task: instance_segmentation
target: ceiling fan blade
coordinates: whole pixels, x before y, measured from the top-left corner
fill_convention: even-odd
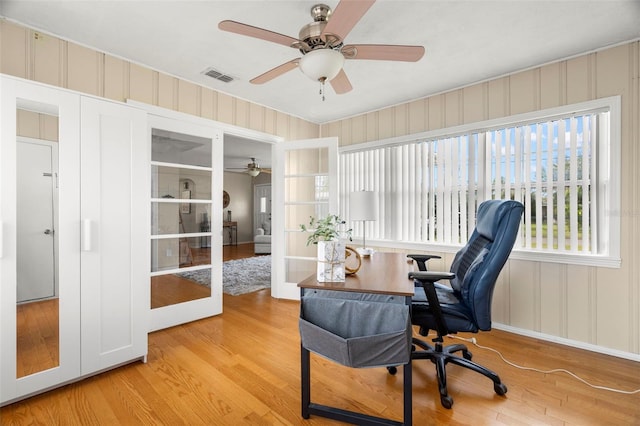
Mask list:
[[[348,92],[352,90],[352,86],[346,74],[342,68],[335,78],[331,80],[330,83],[336,94],[343,94]]]
[[[222,30],[256,38],[283,45],[291,48],[293,44],[299,42],[297,39],[281,34],[257,27],[229,20],[225,20],[218,23],[218,28]]]
[[[375,2],[375,0],[341,0],[334,9],[321,35],[324,39],[325,34],[334,34],[344,40],[345,38],[355,25]]]
[[[298,66],[299,58],[297,58],[282,64],[256,77],[249,81],[253,84],[262,84],[267,82],[295,68]]]
[[[342,50],[343,54],[346,59],[357,59],[380,60],[397,61],[416,62],[424,56],[425,51],[424,47],[420,46],[392,45],[368,45],[345,45]]]

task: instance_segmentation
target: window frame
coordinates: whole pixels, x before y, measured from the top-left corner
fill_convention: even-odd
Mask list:
[[[598,178],[596,183],[598,192],[597,207],[599,222],[603,224],[600,228],[599,241],[606,249],[600,254],[565,252],[552,252],[515,247],[510,258],[534,261],[617,268],[621,266],[620,251],[620,208],[621,196],[620,189],[621,179],[620,175],[621,157],[621,96],[614,96],[598,99],[477,122],[407,135],[340,147],[339,154],[378,149],[428,140],[448,138],[491,131],[497,128],[507,128],[526,123],[533,123],[556,119],[560,116],[580,115],[600,110],[609,111],[609,143],[598,143],[597,150]],[[401,248],[411,250],[425,250],[455,253],[461,246],[452,244],[407,242],[391,240],[376,240],[376,246],[386,248]],[[345,170],[345,166],[340,164],[341,175]],[[346,200],[346,194],[340,194],[341,200]],[[343,202],[341,210],[344,216],[345,208]]]

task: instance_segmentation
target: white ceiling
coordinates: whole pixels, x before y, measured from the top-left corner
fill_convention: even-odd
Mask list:
[[[317,123],[323,123],[360,114],[572,56],[640,37],[640,0],[565,1],[521,0],[472,1],[438,0],[409,1],[401,0],[378,0],[344,39],[347,44],[398,44],[421,45],[426,48],[426,55],[416,63],[358,60],[345,61],[344,69],[353,85],[353,91],[337,96],[328,85],[325,102],[319,95],[319,85],[295,69],[263,85],[250,84],[249,80],[278,65],[300,56],[297,50],[276,44],[219,30],[217,24],[223,20],[234,20],[297,38],[300,27],[312,21],[309,10],[317,1],[300,0],[166,1],[64,1],[0,0],[0,15],[31,27],[270,108]],[[232,83],[223,83],[201,74],[210,66],[235,78]],[[326,0],[333,9],[339,1]],[[240,156],[254,156],[243,151]]]
[[[224,166],[226,170],[242,172],[251,161],[252,157],[256,159],[256,163],[261,167],[266,168],[271,168],[271,144],[233,136],[225,135],[224,146]]]

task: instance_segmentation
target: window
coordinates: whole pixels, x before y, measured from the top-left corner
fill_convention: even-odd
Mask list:
[[[619,260],[619,127],[619,98],[615,97],[495,120],[396,139],[345,147],[340,152],[340,177],[341,215],[348,218],[348,196],[352,191],[371,190],[379,192],[379,221],[365,223],[367,236],[382,243],[398,244],[415,243],[458,247],[466,242],[475,226],[475,213],[479,204],[486,199],[506,198],[518,200],[525,205],[519,239],[513,250],[529,258],[576,263],[593,264],[593,258],[599,258],[601,266],[619,266]],[[363,235],[362,223],[354,223],[354,235]]]

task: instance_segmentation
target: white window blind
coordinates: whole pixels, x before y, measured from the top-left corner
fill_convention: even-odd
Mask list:
[[[610,242],[608,210],[601,195],[610,183],[610,108],[598,107],[588,111],[570,112],[504,124],[469,126],[464,131],[398,142],[378,143],[342,150],[340,160],[340,189],[342,217],[349,219],[348,198],[351,192],[364,190],[375,191],[379,196],[379,221],[352,223],[355,236],[362,236],[364,225],[369,241],[388,241],[459,245],[467,241],[475,226],[475,213],[479,204],[486,199],[514,199],[523,203],[525,208],[516,249],[554,253],[600,255],[609,253],[608,244],[601,244],[603,234]]]

